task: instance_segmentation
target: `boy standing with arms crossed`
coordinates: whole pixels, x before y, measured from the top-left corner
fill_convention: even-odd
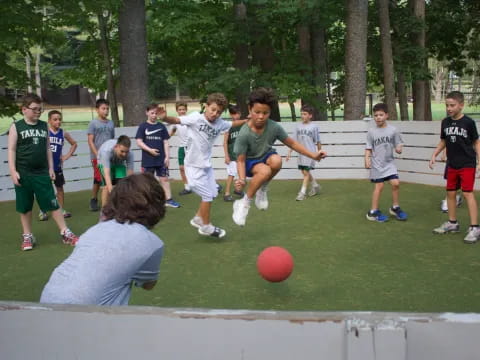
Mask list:
[[[302,123],[297,124],[294,133],[294,139],[297,141],[310,151],[320,151],[321,149],[320,135],[318,126],[312,122],[314,108],[308,105],[304,105],[301,109],[301,113]],[[310,191],[308,192],[308,196],[315,196],[320,190],[320,186],[313,177],[311,173],[315,166],[315,161],[308,157],[300,154],[298,157],[298,169],[302,172],[303,180],[301,189],[296,198],[297,201],[305,200],[307,196],[307,189],[310,182]],[[288,162],[291,156],[292,149],[289,149],[286,159]]]
[[[478,139],[478,134],[475,122],[470,118],[463,114],[464,102],[464,97],[462,93],[458,91],[453,91],[446,95],[446,105],[447,117],[442,121],[441,130],[440,141],[432,155],[429,165],[432,169],[437,157],[445,147],[447,151],[447,181],[446,188],[447,192],[448,214],[449,220],[433,230],[434,233],[443,234],[450,232],[459,232],[459,224],[456,217],[456,195],[457,185],[459,183],[467,204],[470,220],[470,226],[467,234],[464,239],[464,243],[475,243],[480,238],[480,230],[478,224],[478,216],[477,203],[473,192],[476,172],[480,163],[478,159],[480,152],[480,143]]]
[[[136,140],[137,144],[142,150],[142,171],[153,174],[158,179],[164,190],[166,198],[166,206],[177,208],[181,205],[172,199],[170,185],[168,177],[169,175],[169,145],[168,140],[170,136],[167,129],[163,124],[158,122],[157,115],[158,104],[153,104],[147,105],[146,113],[147,117],[147,121],[139,125],[136,135]]]
[[[202,198],[198,209],[193,219],[191,219],[190,224],[198,229],[199,234],[209,236],[221,238],[226,235],[226,231],[213,225],[210,220],[211,203],[218,194],[218,190],[211,162],[212,149],[214,141],[222,133],[229,130],[233,126],[238,126],[244,124],[245,120],[239,120],[231,122],[223,120],[220,116],[228,105],[228,102],[224,95],[219,93],[213,93],[208,96],[204,113],[194,112],[185,116],[180,116],[179,118],[166,116],[164,108],[160,110],[160,118],[167,123],[185,125],[188,129],[188,142],[186,147],[185,164],[185,171],[188,182],[194,192]]]
[[[314,152],[310,151],[289,136],[279,123],[269,119],[271,109],[277,98],[271,89],[258,88],[249,95],[249,119],[247,123],[240,131],[235,143],[234,150],[237,156],[237,168],[239,177],[235,183],[237,191],[242,191],[246,183],[247,176],[252,178],[243,199],[236,200],[233,205],[233,221],[240,226],[244,226],[250,207],[250,203],[255,195],[255,207],[265,211],[268,207],[267,191],[270,180],[282,169],[282,159],[272,147],[277,139],[292,149],[317,161],[326,156],[326,151]]]
[[[98,117],[90,122],[87,132],[88,139],[88,143],[90,150],[90,156],[94,174],[94,177],[92,191],[92,197],[90,201],[90,211],[99,211],[98,200],[98,194],[101,182],[101,175],[99,172],[97,160],[98,155],[98,151],[103,143],[115,137],[115,132],[114,123],[108,119],[109,109],[109,102],[104,99],[98,99],[96,102],[96,109]]]
[[[224,134],[224,145],[223,143],[225,157],[225,161],[227,174],[227,178],[224,196],[224,201],[231,202],[233,201],[233,197],[230,195],[230,191],[233,181],[237,176],[237,171],[236,156],[233,150],[236,137],[237,137],[240,130],[241,126],[237,126],[235,127],[231,127],[229,131]],[[229,105],[228,108],[232,120],[240,120],[241,115],[239,110],[237,106],[233,105]],[[242,196],[242,193],[238,193],[234,190],[234,194]]]
[[[48,113],[49,134],[50,148],[52,153],[54,166],[55,178],[54,183],[56,190],[57,198],[63,214],[64,218],[72,217],[72,215],[64,209],[64,191],[63,187],[65,183],[65,179],[63,173],[63,162],[70,158],[74,153],[77,147],[76,141],[72,138],[70,134],[61,128],[62,118],[62,113],[56,110],[53,110]],[[63,147],[65,140],[69,141],[70,149],[66,155],[62,155]],[[39,218],[43,222],[48,219],[47,213],[40,211]]]
[[[78,237],[68,229],[53,189],[51,181],[55,179],[55,175],[53,167],[53,160],[49,141],[47,124],[39,119],[42,110],[42,101],[40,97],[34,94],[28,94],[23,98],[21,110],[25,118],[17,121],[10,127],[8,139],[8,159],[10,174],[15,187],[16,199],[16,209],[19,213],[23,231],[21,248],[23,251],[30,250],[35,246],[35,239],[31,231],[32,220],[32,210],[34,198],[36,198],[40,208],[44,212],[51,211],[52,217],[59,228],[62,241],[73,246],[77,243]]]
[[[396,217],[397,220],[403,221],[407,220],[408,216],[399,206],[399,191],[400,183],[397,169],[394,162],[394,151],[399,154],[402,154],[403,144],[401,136],[397,129],[386,122],[388,118],[388,109],[386,104],[382,103],[378,103],[373,108],[375,122],[376,126],[368,130],[367,137],[365,155],[365,168],[370,169],[370,179],[374,186],[371,203],[371,210],[366,214],[366,218],[371,221],[384,222],[388,221],[388,216],[381,213],[379,209],[379,200],[386,181],[390,182],[392,189],[392,206],[389,210],[390,214]]]

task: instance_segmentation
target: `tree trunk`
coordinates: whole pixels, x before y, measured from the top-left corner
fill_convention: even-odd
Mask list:
[[[41,54],[40,48],[36,48],[35,59],[35,76],[36,94],[40,97],[42,97],[41,78],[40,66]]]
[[[399,98],[400,118],[407,121],[409,120],[408,107],[408,101],[406,85],[405,77],[404,73],[400,71],[400,72],[397,73],[397,90]]]
[[[324,121],[328,120],[327,108],[328,108],[326,93],[326,82],[327,72],[326,53],[325,30],[320,24],[314,24],[311,29],[312,53],[313,75],[313,80],[314,84],[318,90],[316,97],[316,102],[317,102],[315,118],[320,121]]]
[[[425,81],[425,115],[424,120],[427,121],[432,121],[431,100],[430,81],[426,80],[428,81]]]
[[[391,29],[390,25],[389,4],[389,0],[377,0],[379,16],[380,33],[383,68],[385,101],[387,105],[389,113],[389,119],[394,120],[398,119],[396,107],[395,80],[394,77],[394,68],[391,37],[390,35]]]
[[[115,88],[115,81],[113,71],[112,62],[112,58],[110,54],[109,44],[109,40],[107,28],[107,16],[101,13],[97,15],[99,25],[100,35],[100,49],[102,54],[106,75],[107,73],[107,89],[109,96],[110,109],[111,113],[112,120],[114,123],[115,127],[120,127],[120,122],[118,108],[117,98]]]
[[[126,126],[138,125],[145,120],[145,109],[148,102],[148,81],[147,58],[146,27],[146,21],[145,0],[123,0],[119,15],[120,55],[120,80],[122,97],[124,124]]]
[[[416,79],[413,81],[413,85],[412,89],[414,102],[413,107],[413,120],[425,120],[426,116],[425,112],[426,106],[426,91],[425,81],[422,79]],[[425,15],[425,0],[410,0],[412,8],[413,14],[417,19],[424,23]],[[415,34],[414,41],[415,45],[421,48],[425,48],[425,42],[426,36],[424,27],[419,32]]]
[[[291,121],[296,122],[296,115],[295,106],[294,102],[289,101],[288,103],[290,108],[291,114]]]
[[[26,75],[28,80],[27,91],[28,93],[32,93],[31,76],[31,67],[30,54],[26,54],[25,58],[26,68]]]
[[[346,4],[347,12],[346,18],[345,61],[345,66],[344,119],[349,120],[362,119],[365,112],[366,90],[366,68],[367,46],[367,29],[368,7],[368,0],[347,0]]]
[[[247,71],[249,67],[249,52],[247,24],[247,9],[244,1],[234,3],[234,23],[237,37],[235,39],[234,52],[235,56],[234,65],[237,70],[241,72]],[[248,110],[247,99],[249,91],[249,84],[246,82],[241,82],[237,87],[235,93],[236,103],[240,110],[242,118],[246,118],[248,114]]]

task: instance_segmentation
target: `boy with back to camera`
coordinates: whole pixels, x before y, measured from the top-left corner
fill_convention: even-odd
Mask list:
[[[301,109],[301,116],[302,122],[296,125],[293,138],[310,151],[320,151],[321,149],[320,135],[318,126],[312,122],[314,111],[313,107],[305,104]],[[308,192],[308,196],[313,196],[319,193],[320,189],[320,185],[316,181],[311,172],[315,166],[315,161],[306,156],[300,155],[298,157],[298,168],[301,172],[303,176],[302,186],[296,198],[297,201],[301,201],[307,199],[307,189],[310,183],[310,189]],[[292,149],[289,149],[286,159],[288,162],[291,156]]]
[[[185,164],[185,171],[188,183],[193,191],[201,197],[201,201],[195,216],[191,219],[190,224],[198,229],[198,233],[205,236],[210,236],[220,238],[226,236],[226,231],[213,225],[210,219],[211,205],[213,200],[218,194],[218,188],[215,179],[211,161],[213,143],[221,133],[227,131],[233,126],[238,126],[244,124],[245,120],[227,121],[223,120],[220,116],[226,108],[228,104],[226,97],[220,93],[213,93],[208,96],[204,113],[194,112],[186,116],[174,117],[168,117],[164,109],[161,109],[159,114],[161,119],[166,122],[172,124],[180,124],[188,127],[188,142],[186,147]]]
[[[115,129],[113,121],[108,119],[109,109],[109,102],[104,99],[98,99],[96,102],[96,106],[97,118],[92,120],[90,123],[87,131],[88,143],[90,150],[90,156],[94,174],[92,190],[92,195],[89,206],[91,211],[99,211],[98,198],[98,194],[101,182],[101,174],[99,173],[97,159],[99,150],[102,144],[115,137]]]
[[[64,191],[65,179],[63,173],[63,162],[70,158],[74,153],[77,147],[77,143],[72,137],[69,132],[65,131],[61,128],[62,118],[62,113],[56,110],[52,110],[48,113],[49,135],[50,147],[53,158],[55,176],[54,185],[55,185],[57,198],[63,214],[64,218],[67,218],[72,216],[70,212],[66,211],[64,207]],[[62,153],[65,140],[67,140],[70,145],[69,151],[64,156]],[[40,209],[39,218],[42,222],[48,219],[48,214],[43,212]]]
[[[10,175],[15,188],[16,200],[16,209],[19,213],[23,231],[21,249],[22,251],[32,250],[36,242],[35,238],[32,233],[32,211],[34,199],[36,199],[42,212],[51,211],[52,217],[58,226],[63,243],[72,245],[76,245],[78,238],[67,226],[57,199],[54,192],[52,182],[55,178],[52,155],[50,147],[47,124],[39,119],[42,112],[42,99],[34,94],[28,94],[23,98],[21,108],[24,118],[12,124],[9,131],[8,140],[8,160]]]
[[[169,144],[168,140],[170,136],[167,129],[164,124],[158,122],[157,115],[158,104],[152,103],[146,107],[147,120],[138,127],[136,135],[136,140],[137,144],[142,150],[142,171],[152,173],[159,181],[165,191],[166,199],[166,206],[174,208],[179,208],[180,204],[173,200],[171,194],[171,189],[169,181]]]
[[[480,238],[480,230],[478,224],[478,214],[477,203],[473,192],[476,173],[480,164],[478,159],[480,152],[480,144],[476,124],[471,118],[463,114],[464,102],[464,97],[462,93],[458,91],[453,91],[446,95],[446,105],[447,117],[442,121],[441,128],[440,141],[433,153],[429,165],[432,170],[437,157],[445,147],[447,151],[447,181],[446,185],[448,209],[448,221],[433,230],[434,233],[441,234],[452,232],[459,232],[460,228],[456,216],[456,197],[457,185],[459,184],[464,196],[467,205],[470,221],[470,226],[464,240],[465,243],[475,243]]]
[[[322,150],[315,152],[309,150],[289,136],[279,123],[269,119],[271,110],[277,100],[273,90],[265,88],[258,88],[249,95],[249,120],[241,129],[235,142],[234,151],[237,156],[237,162],[238,178],[235,183],[237,191],[242,191],[246,183],[246,177],[252,178],[243,198],[234,202],[232,219],[240,227],[245,225],[251,202],[255,195],[255,206],[261,210],[266,210],[268,206],[267,190],[270,181],[282,168],[282,159],[272,147],[277,139],[295,151],[317,161],[326,156],[326,152]]]
[[[242,125],[240,126],[232,127],[229,131],[224,134],[224,145],[223,143],[225,157],[225,161],[227,174],[227,178],[224,196],[224,201],[230,202],[234,201],[234,200],[230,193],[231,188],[234,180],[237,176],[237,171],[236,156],[233,150],[236,137],[237,137],[239,132]],[[235,105],[229,105],[228,109],[232,120],[240,120],[241,114],[239,108]],[[234,188],[234,194],[236,195],[243,196],[241,192],[239,194]]]
[[[403,221],[407,220],[408,216],[399,206],[399,191],[400,183],[397,169],[394,162],[394,151],[398,154],[402,154],[403,142],[400,132],[393,126],[387,123],[388,115],[388,109],[386,104],[382,103],[378,103],[373,107],[375,127],[368,129],[365,153],[365,168],[370,169],[370,180],[374,185],[374,189],[372,194],[371,207],[370,211],[366,213],[366,218],[371,221],[384,222],[388,221],[388,216],[383,214],[379,209],[379,200],[384,187],[384,183],[388,181],[392,189],[392,205],[389,210],[390,214],[394,216],[397,220]]]
[[[73,252],[52,273],[41,294],[40,303],[46,303],[96,305],[128,305],[133,286],[141,287],[148,291],[155,287],[163,254],[164,242],[150,230],[165,216],[165,197],[162,187],[152,175],[143,173],[129,176],[121,181],[114,189],[109,200],[102,209],[104,220],[93,226],[81,235],[81,240]]]

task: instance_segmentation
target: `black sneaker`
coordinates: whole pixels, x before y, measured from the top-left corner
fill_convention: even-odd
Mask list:
[[[223,199],[225,200],[223,201],[229,202],[233,202],[234,200],[232,196],[230,195],[224,195]]]
[[[184,189],[178,193],[180,194],[178,195],[187,195],[192,193],[192,191],[190,190]]]
[[[90,211],[94,211],[95,212],[99,210],[98,204],[98,200],[93,198],[90,201],[90,207],[89,205]]]

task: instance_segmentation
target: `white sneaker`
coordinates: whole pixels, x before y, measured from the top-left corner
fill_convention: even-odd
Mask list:
[[[296,199],[297,201],[301,201],[306,199],[306,194],[300,191],[297,196]]]
[[[448,210],[447,200],[445,199],[441,201],[441,211],[445,213],[449,211]]]
[[[223,238],[226,234],[226,230],[216,227],[212,225],[206,225],[208,226],[203,226],[198,229],[198,233],[205,236],[210,236],[219,238]]]
[[[203,223],[200,217],[196,216],[190,220],[190,224],[194,227],[198,228],[199,230],[203,225]]]
[[[235,223],[236,224],[240,226],[244,226],[246,222],[246,218],[248,214],[250,206],[247,202],[242,199],[238,200],[236,200],[233,204],[233,213],[232,218]]]
[[[308,196],[313,196],[317,195],[320,191],[321,190],[321,186],[319,184],[315,184],[317,185],[312,186],[309,192],[308,191]]]
[[[469,227],[469,228],[468,232],[464,239],[464,242],[470,244],[477,242],[480,236],[480,228],[478,227]]]
[[[255,203],[256,207],[260,210],[267,210],[269,205],[268,201],[267,192],[267,188],[263,186],[257,190],[255,198]]]

